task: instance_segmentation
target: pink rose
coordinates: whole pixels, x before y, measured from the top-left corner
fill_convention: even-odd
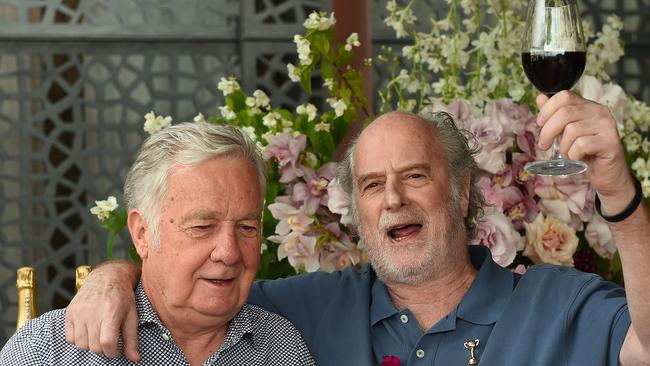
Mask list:
[[[546,217],[540,212],[536,219],[531,223],[524,223],[526,231],[526,246],[523,255],[529,257],[534,263],[546,263],[570,266],[574,266],[573,257],[578,245],[578,239],[574,230],[565,223],[550,215]]]
[[[514,259],[518,250],[522,250],[524,245],[521,235],[517,232],[508,218],[499,212],[493,211],[482,220],[477,226],[477,233],[476,237],[469,241],[471,245],[483,245],[489,248],[496,263],[504,267],[508,266]]]

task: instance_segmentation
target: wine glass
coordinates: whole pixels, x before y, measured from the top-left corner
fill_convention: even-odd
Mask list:
[[[570,89],[577,81],[584,70],[586,61],[586,46],[580,16],[578,9],[577,0],[529,0],[527,15],[524,43],[521,54],[524,71],[530,81],[536,88],[549,97],[562,90]],[[554,140],[552,148],[552,156],[551,160],[529,162],[524,168],[530,173],[539,175],[564,176],[583,173],[587,170],[587,165],[581,161],[563,159],[559,150],[559,144],[560,136]]]

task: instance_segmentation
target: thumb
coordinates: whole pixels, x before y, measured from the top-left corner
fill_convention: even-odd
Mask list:
[[[122,333],[124,340],[124,353],[128,359],[134,362],[138,362],[140,359],[140,355],[138,351],[138,344],[137,325],[138,325],[136,308],[132,306],[127,314],[126,318],[122,326]]]

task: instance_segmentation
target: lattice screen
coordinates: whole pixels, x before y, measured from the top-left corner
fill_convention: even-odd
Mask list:
[[[0,284],[0,345],[14,332],[16,311],[15,269],[25,264],[37,267],[39,312],[66,305],[74,289],[74,266],[82,264],[96,264],[103,260],[105,235],[87,210],[94,200],[120,194],[125,172],[145,134],[142,130],[143,115],[150,110],[173,116],[175,121],[189,120],[198,112],[216,114],[223,98],[215,86],[221,76],[237,76],[245,90],[264,89],[272,98],[274,104],[291,108],[307,98],[286,76],[286,63],[295,60],[292,35],[301,31],[304,18],[313,10],[331,8],[328,0],[109,0],[0,0],[0,180]],[[623,17],[626,27],[626,56],[616,70],[619,82],[638,97],[650,101],[649,21],[650,5],[648,1],[583,0],[583,10],[598,24],[604,16],[614,11]],[[376,44],[387,42],[399,45],[381,21],[386,0],[373,0],[373,25]],[[445,4],[440,0],[417,1],[418,14],[432,13]],[[376,85],[381,85],[387,72],[376,69]],[[323,95],[317,89],[311,99],[318,103]],[[126,237],[117,246],[124,248]],[[115,256],[124,256],[122,249]]]

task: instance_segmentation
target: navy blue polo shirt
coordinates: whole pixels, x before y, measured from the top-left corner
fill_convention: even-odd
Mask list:
[[[595,275],[583,273],[570,268],[549,265],[533,266],[522,277],[502,268],[493,261],[487,248],[473,245],[469,248],[472,264],[480,271],[457,308],[428,330],[422,331],[409,309],[396,309],[390,300],[385,287],[369,266],[357,271],[349,269],[332,273],[313,273],[281,280],[256,282],[248,301],[285,316],[298,328],[319,365],[379,365],[384,356],[398,356],[402,365],[467,365],[471,353],[463,345],[469,340],[480,339],[475,351],[481,365],[617,365],[619,352],[630,324],[629,314],[623,289]]]

